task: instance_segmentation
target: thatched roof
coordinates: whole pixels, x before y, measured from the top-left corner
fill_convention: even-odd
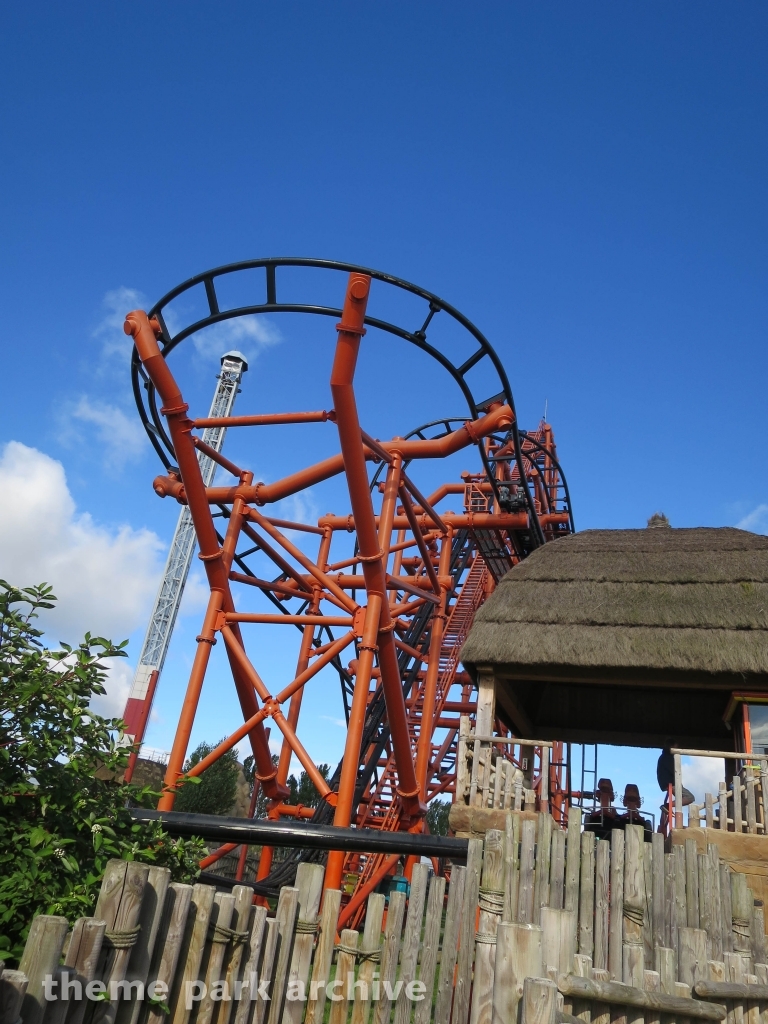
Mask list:
[[[694,673],[711,678],[719,674],[748,677],[766,676],[762,684],[768,687],[768,538],[733,528],[647,529],[633,530],[592,530],[545,545],[508,573],[478,613],[461,655],[466,666],[495,665],[512,674],[564,678],[572,668],[580,675],[622,673]]]

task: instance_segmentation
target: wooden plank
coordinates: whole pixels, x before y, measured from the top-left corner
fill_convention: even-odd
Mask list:
[[[471,775],[468,769],[468,760],[470,724],[469,716],[461,715],[460,720],[456,768],[456,803],[467,803],[469,799],[469,792],[471,780]]]
[[[522,1024],[555,1024],[557,987],[553,982],[544,979],[530,977],[525,979],[523,988],[521,1020]]]
[[[686,891],[686,919],[688,928],[699,929],[699,893],[698,870],[698,848],[695,839],[688,839],[685,843]]]
[[[730,877],[731,885],[731,896],[733,927],[733,953],[741,953],[749,955],[751,951],[751,924],[753,901],[749,894],[746,876],[739,872],[732,872]]]
[[[540,910],[542,906],[549,906],[550,870],[550,863],[552,832],[554,823],[552,817],[547,812],[538,814],[536,854],[534,872],[534,898],[533,923],[540,923]]]
[[[639,989],[643,988],[644,956],[644,951],[642,945],[625,943],[623,949],[623,983]]]
[[[64,966],[69,969],[69,978],[80,982],[84,991],[87,984],[94,979],[100,957],[106,922],[91,918],[82,918],[75,922],[64,960]],[[88,1005],[86,999],[76,1002],[71,1000],[67,1016],[68,1024],[81,1024]]]
[[[401,949],[399,979],[404,983],[395,1004],[394,1024],[409,1024],[413,1006],[405,990],[407,985],[416,980],[416,972],[422,932],[422,925],[429,872],[427,865],[420,863],[413,866],[407,914]],[[503,832],[493,831],[486,834],[497,836],[499,844],[498,867],[498,888],[501,884],[503,868]]]
[[[724,959],[726,970],[726,980],[732,983],[743,984],[745,975],[743,959],[738,953],[724,953]],[[727,1019],[729,1024],[743,1024],[744,1016],[744,1008],[742,1000],[734,1000],[727,1003],[728,1010]]]
[[[203,978],[206,990],[198,1003],[195,1024],[211,1024],[217,1007],[215,986],[220,982],[222,976],[224,961],[229,941],[227,934],[232,920],[235,902],[234,897],[231,893],[216,892],[210,922],[210,926],[199,977]]]
[[[521,923],[534,923],[534,858],[536,835],[536,822],[528,820],[522,822],[521,835],[519,882],[517,921]]]
[[[230,942],[225,949],[225,957],[221,976],[225,986],[225,997],[219,1004],[216,1016],[216,1024],[228,1024],[234,1004],[235,983],[239,981],[242,962],[249,931],[248,927],[253,901],[253,891],[249,886],[235,885],[232,890],[234,906],[230,927],[233,934]]]
[[[21,1021],[20,1010],[27,991],[28,983],[27,975],[18,970],[4,969],[0,978],[0,1024],[17,1024]]]
[[[414,1024],[429,1024],[432,1019],[432,1008],[435,977],[439,947],[441,923],[446,882],[443,877],[433,876],[430,882],[423,939],[419,980],[425,985],[425,996],[421,1001],[416,1003],[414,1014]],[[351,1024],[365,1024],[365,1020],[355,1020],[354,1015]],[[361,978],[365,963],[360,968]]]
[[[511,814],[506,816],[505,829],[505,865],[504,884],[505,900],[502,920],[509,922],[517,920],[519,884],[519,871],[520,819],[519,815]]]
[[[282,1024],[301,1024],[305,1009],[306,987],[310,970],[324,877],[324,868],[321,864],[299,863],[294,886],[298,889],[298,905],[296,931],[289,971],[287,991],[296,994],[297,998],[287,999],[282,1019]],[[375,937],[377,945],[379,936],[378,931]]]
[[[594,947],[593,960],[596,969],[605,970],[608,966],[609,928],[610,855],[610,842],[606,840],[600,840],[596,844],[595,863]]]
[[[373,1024],[388,1024],[390,1017],[391,999],[384,986],[385,981],[389,983],[390,993],[395,982],[400,944],[400,939],[405,909],[406,895],[402,892],[392,892],[390,896],[381,954],[381,992],[379,1000],[375,1003],[373,1013]],[[468,845],[482,848],[482,844],[475,840],[470,840]]]
[[[662,992],[646,992],[642,989],[614,982],[603,982],[568,975],[558,978],[558,988],[564,995],[608,1003],[620,1006],[634,1007],[704,1020],[716,1021],[723,1020],[725,1016],[724,1010],[717,1005],[669,995]]]
[[[644,831],[641,825],[627,825],[625,830],[623,942],[630,945],[643,946],[643,923],[645,912],[644,857],[643,855]]]
[[[475,942],[476,909],[478,903],[482,861],[482,842],[475,840],[469,840],[464,895],[461,919],[458,967],[451,1020],[451,1024],[467,1024],[469,1014],[472,979],[472,970]],[[535,822],[528,822],[531,826],[535,828]],[[525,836],[525,825],[522,832]],[[386,1024],[382,1021],[376,1024]]]
[[[281,887],[275,916],[278,932],[278,946],[271,988],[271,1000],[268,1017],[268,1024],[278,1024],[282,1018],[288,979],[288,975],[293,953],[293,943],[295,926],[298,910],[299,891],[297,887]]]
[[[479,910],[475,949],[474,972],[470,1018],[471,1024],[490,1024],[492,1007],[494,967],[496,952],[496,934],[502,911],[504,894],[502,889],[505,853],[504,833],[497,830],[489,830],[485,837],[482,879],[479,901]],[[407,1024],[407,1018],[396,1019],[394,1024]],[[549,832],[546,837],[548,849]]]
[[[370,1009],[372,993],[371,984],[373,976],[380,962],[380,946],[382,925],[386,899],[385,894],[373,893],[367,899],[364,932],[360,947],[362,959],[359,967],[358,981],[363,983],[356,988],[350,1024],[367,1024]]]
[[[95,974],[107,985],[108,991],[124,978],[132,952],[131,937],[138,938],[142,902],[150,868],[145,863],[109,860],[94,913],[95,918],[106,921],[105,937]],[[117,1012],[118,1002],[111,1000],[107,1002],[95,1002],[86,1014],[86,1019],[93,1024],[113,1024]]]
[[[591,978],[592,974],[592,959],[588,955],[580,954],[575,954],[573,958],[573,974],[579,977]],[[591,1024],[591,1002],[580,1000],[575,1000],[573,1006],[573,1015],[584,1024]]]
[[[542,928],[536,925],[517,923],[501,923],[497,930],[497,939],[493,997],[492,1024],[514,1024],[518,1019],[518,1007],[522,998],[526,978],[538,978],[542,972]]]
[[[644,841],[643,848],[644,913],[643,918],[643,939],[645,964],[649,967],[653,966],[654,958],[653,923],[653,845]]]
[[[740,780],[738,776],[734,776],[731,787],[732,795],[734,831],[738,833],[743,832],[742,797],[742,788]]]
[[[678,930],[682,927],[688,927],[688,912],[686,886],[686,858],[684,846],[673,847],[672,852],[675,858],[675,898]]]
[[[706,932],[708,942],[711,943],[711,939],[713,923],[713,907],[712,884],[710,868],[711,864],[708,855],[697,854],[699,890],[698,894],[699,912],[699,927]]]
[[[678,973],[678,980],[692,988],[699,982],[707,982],[709,972],[707,950],[707,934],[703,929],[691,928],[686,927],[679,929]]]
[[[728,792],[725,782],[721,781],[719,784],[718,801],[719,805],[718,822],[719,829],[727,832],[729,820],[728,805]]]
[[[171,875],[170,869],[153,865],[149,869],[143,895],[139,923],[139,932],[125,971],[125,980],[130,983],[137,982],[144,986],[147,981],[156,939],[160,925]],[[144,1002],[137,999],[135,989],[132,988],[129,998],[123,998],[118,1005],[116,1015],[117,1024],[137,1024]]]
[[[659,833],[654,833],[652,837],[652,909],[653,913],[652,940],[653,949],[665,946],[665,869],[664,836]],[[649,959],[649,963],[654,961]]]
[[[723,958],[728,953],[733,951],[732,912],[731,889],[730,876],[731,872],[727,864],[720,862],[720,888],[722,923],[722,932]]]
[[[248,944],[242,979],[243,983],[234,1018],[235,1024],[249,1024],[255,1001],[258,995],[258,975],[264,940],[267,912],[267,908],[262,906],[252,907]]]
[[[675,857],[673,853],[664,853],[664,941],[662,945],[668,948],[677,949],[677,906],[675,896]]]
[[[623,918],[625,855],[625,837],[623,831],[616,829],[611,832],[611,873],[608,967],[612,980],[619,981],[622,976]]]
[[[193,888],[179,959],[179,965],[169,1004],[171,1011],[168,1024],[187,1024],[191,1013],[191,1007],[187,1008],[187,996],[191,994],[192,984],[198,981],[200,966],[202,962],[213,906],[215,890],[212,886],[196,883]]]
[[[747,774],[746,785],[747,832],[751,834],[757,834],[757,813],[755,791],[755,777],[749,766],[746,769]]]
[[[565,852],[566,832],[560,828],[554,828],[552,832],[550,866],[550,879],[549,906],[553,909],[560,910],[564,908],[565,858]]]
[[[259,979],[259,987],[262,991],[267,993],[267,998],[258,997],[255,1004],[253,1018],[253,1024],[263,1024],[270,1005],[268,999],[273,976],[279,939],[278,925],[275,918],[267,918],[265,924],[265,932],[263,940],[263,950],[261,962],[261,971]]]
[[[705,827],[710,828],[714,828],[714,796],[710,793],[705,793]]]
[[[564,909],[578,913],[580,865],[581,845],[580,847],[581,824],[582,817],[580,808],[571,806],[568,811],[565,883]]]
[[[303,1024],[322,1024],[326,999],[326,985],[330,976],[337,924],[341,900],[341,890],[325,890],[323,897],[317,945],[314,953],[308,1000]]]
[[[579,905],[578,946],[580,954],[592,957],[594,950],[594,910],[595,888],[595,833],[586,831],[581,834],[581,859]]]
[[[358,946],[359,933],[352,929],[344,929],[341,933],[337,957],[336,974],[335,979],[330,988],[331,1006],[329,1024],[345,1024],[349,1007],[353,997],[353,988],[355,977],[356,953]]]
[[[650,970],[645,970],[643,976],[643,987],[646,992],[661,992],[660,981],[660,976],[658,972]],[[661,1024],[661,1015],[660,1011],[654,1010],[647,1010],[645,1013],[645,1024]]]
[[[28,938],[17,969],[27,976],[27,989],[22,1004],[22,1014],[25,1024],[41,1024],[45,1013],[45,994],[44,983],[46,978],[51,976],[58,965],[61,952],[70,926],[66,918],[60,918],[56,914],[40,913],[32,921]]]
[[[674,995],[674,986],[677,978],[676,959],[676,955],[675,950],[667,947],[657,947],[655,951],[655,959],[656,967],[660,980],[660,991],[670,995]]]
[[[766,950],[765,933],[764,910],[763,905],[754,905],[752,916],[752,927],[751,934],[753,959],[755,963],[766,963]]]
[[[170,883],[167,890],[148,975],[149,984],[148,989],[153,986],[154,998],[160,999],[163,1003],[168,1004],[183,942],[186,923],[190,908],[193,891],[192,885],[177,883]],[[166,1015],[160,1006],[151,1004],[146,998],[140,1019],[143,1024],[163,1024]]]
[[[466,868],[459,866],[452,866],[442,945],[437,990],[433,1018],[434,1024],[449,1024],[453,994],[454,974],[457,958],[466,874]]]
[[[577,931],[577,916],[575,911],[556,910],[549,908],[542,908],[541,916],[542,938],[542,957],[544,969],[552,968],[558,974],[570,971],[576,949]]]
[[[722,961],[723,954],[722,935],[722,913],[720,879],[720,865],[719,850],[716,844],[709,844],[707,851],[710,862],[710,877],[712,889],[711,931],[710,938],[711,947],[710,951],[712,959],[718,962]]]

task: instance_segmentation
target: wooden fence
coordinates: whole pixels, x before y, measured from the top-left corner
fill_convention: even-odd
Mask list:
[[[672,752],[675,764],[675,781],[673,789],[674,827],[700,827],[715,828],[752,834],[766,834],[766,817],[765,794],[768,784],[768,755],[746,754],[736,755],[732,752],[687,750],[675,748]],[[745,762],[741,772],[733,777],[729,786],[725,780],[720,782],[717,795],[706,792],[704,806],[693,803],[689,805],[687,824],[683,819],[683,782],[682,757],[687,755],[728,760],[737,756]]]
[[[251,888],[236,885],[229,894],[207,885],[170,883],[167,869],[120,861],[109,863],[94,915],[69,926],[64,918],[43,915],[34,919],[19,971],[5,971],[0,980],[0,1024],[230,1024],[516,1024],[670,1024],[727,1019],[729,1024],[768,1024],[768,981],[763,914],[742,876],[720,862],[716,846],[701,854],[694,839],[665,853],[661,835],[644,844],[642,827],[628,826],[604,841],[581,829],[581,814],[573,808],[565,831],[548,814],[508,814],[505,831],[489,830],[483,842],[470,839],[466,866],[453,865],[449,884],[423,864],[415,865],[409,893],[371,894],[362,930],[336,930],[342,893],[327,890],[322,901],[323,866],[302,863],[294,886],[283,888],[273,912],[253,905]],[[77,1000],[77,983],[92,999]]]

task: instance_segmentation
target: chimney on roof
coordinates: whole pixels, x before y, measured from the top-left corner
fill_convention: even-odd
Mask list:
[[[662,528],[670,528],[670,524],[669,520],[664,513],[656,511],[647,521],[647,528],[651,529]]]

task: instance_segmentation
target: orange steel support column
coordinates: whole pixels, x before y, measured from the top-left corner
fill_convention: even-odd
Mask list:
[[[166,790],[158,805],[160,810],[171,810],[176,795],[172,787],[181,773],[199,696],[212,645],[215,641],[214,622],[210,614],[214,605],[225,612],[234,610],[223,551],[219,546],[191,433],[192,422],[187,416],[187,406],[158,346],[156,334],[160,324],[151,323],[143,311],[135,311],[127,315],[124,329],[126,334],[133,336],[138,354],[163,403],[162,413],[166,416],[203,562],[212,592],[204,629],[198,648],[179,725],[165,779]],[[260,778],[268,795],[275,798],[281,795],[278,789],[263,725],[259,723],[249,735]],[[231,660],[237,690],[244,716],[247,720],[257,713],[258,705],[253,690]],[[229,527],[239,531],[241,516],[232,516]],[[238,627],[233,623],[233,629],[242,645]]]
[[[357,536],[368,600],[368,613],[376,598],[378,623],[377,641],[382,682],[398,776],[398,790],[406,817],[418,816],[424,809],[419,799],[419,788],[413,765],[402,686],[392,631],[393,625],[386,600],[386,575],[381,556],[374,512],[371,498],[362,436],[353,388],[353,380],[362,335],[371,279],[364,274],[351,273],[341,320],[337,326],[338,339],[331,379],[331,390]],[[358,674],[353,704],[362,685],[367,693],[370,677],[364,679]],[[342,804],[341,789],[335,823],[349,825],[349,817],[342,823],[339,812]],[[359,752],[359,742],[355,756],[354,773],[356,777]],[[366,632],[372,615],[366,614]]]

